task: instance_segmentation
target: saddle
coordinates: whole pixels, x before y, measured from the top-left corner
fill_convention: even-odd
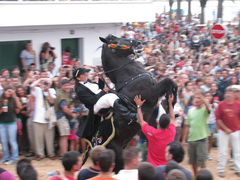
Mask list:
[[[119,93],[117,94],[121,101],[123,105],[124,105],[132,112],[136,112],[137,106],[131,102],[131,100],[125,95]]]
[[[100,110],[101,117],[101,121],[96,132],[92,138],[91,140],[86,140],[90,146],[91,148],[97,145],[101,145],[106,146],[114,137],[116,133],[116,129],[118,125],[118,122],[115,121],[115,119],[121,118],[121,114],[120,114],[112,109],[114,108],[110,108],[108,109],[104,109]],[[136,113],[136,106],[133,104],[131,102],[128,97],[121,94],[118,94],[120,103],[129,109],[132,113]],[[136,122],[130,119],[127,121],[128,125],[129,125],[134,122]]]

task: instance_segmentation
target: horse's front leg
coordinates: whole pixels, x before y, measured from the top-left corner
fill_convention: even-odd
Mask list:
[[[167,78],[163,80],[158,83],[155,88],[154,92],[154,96],[157,98],[161,97],[165,95],[166,97],[166,99],[168,99],[169,95],[173,95],[174,96],[173,105],[177,102],[177,92],[178,88],[176,83],[172,80],[168,78]],[[167,110],[167,112],[169,108],[168,107],[168,102],[166,102]]]

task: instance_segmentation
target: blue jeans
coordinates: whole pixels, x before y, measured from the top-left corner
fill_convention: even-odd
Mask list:
[[[3,148],[3,160],[12,160],[16,161],[18,158],[19,152],[18,152],[17,135],[17,124],[15,123],[11,124],[0,124],[0,135],[1,141]],[[12,153],[10,157],[9,147],[8,144],[10,144],[11,148],[11,151]]]

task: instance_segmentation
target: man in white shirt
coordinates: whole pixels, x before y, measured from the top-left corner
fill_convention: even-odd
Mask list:
[[[46,119],[46,109],[53,105],[56,98],[56,91],[52,88],[50,88],[51,84],[51,81],[47,78],[42,78],[31,84],[32,95],[35,97],[35,106],[33,116],[33,122],[34,134],[36,154],[37,156],[36,160],[40,160],[44,158],[45,156],[44,150],[45,148],[45,143],[46,145],[47,152],[49,158],[53,159],[55,155],[54,152],[54,132],[55,134],[54,128],[49,126],[51,121]]]
[[[118,174],[113,177],[119,180],[138,180],[138,169],[139,165],[142,160],[142,155],[139,149],[133,146],[131,146],[124,149],[123,154],[124,165],[124,169],[120,170]]]

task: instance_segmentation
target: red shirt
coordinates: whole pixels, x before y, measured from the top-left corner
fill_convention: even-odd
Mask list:
[[[71,65],[72,63],[71,59],[70,61],[71,56],[70,58],[71,54],[68,52],[64,52],[62,55],[62,63],[65,64]]]
[[[183,61],[178,62],[176,65],[182,68],[185,64],[185,63],[184,59]]]
[[[227,104],[226,101],[223,101],[219,103],[218,107],[215,113],[217,122],[220,118],[224,124],[226,126],[231,130],[234,132],[240,130],[240,103],[236,101],[232,104]],[[221,128],[220,128],[220,129],[224,130]]]
[[[142,127],[142,132],[144,133],[148,140],[148,156],[147,161],[152,164],[156,167],[160,165],[166,165],[167,163],[166,159],[165,158],[165,150],[168,144],[174,141],[174,138],[176,133],[176,129],[174,124],[170,123],[168,128],[164,130],[160,129],[156,129],[146,123],[144,123]]]

